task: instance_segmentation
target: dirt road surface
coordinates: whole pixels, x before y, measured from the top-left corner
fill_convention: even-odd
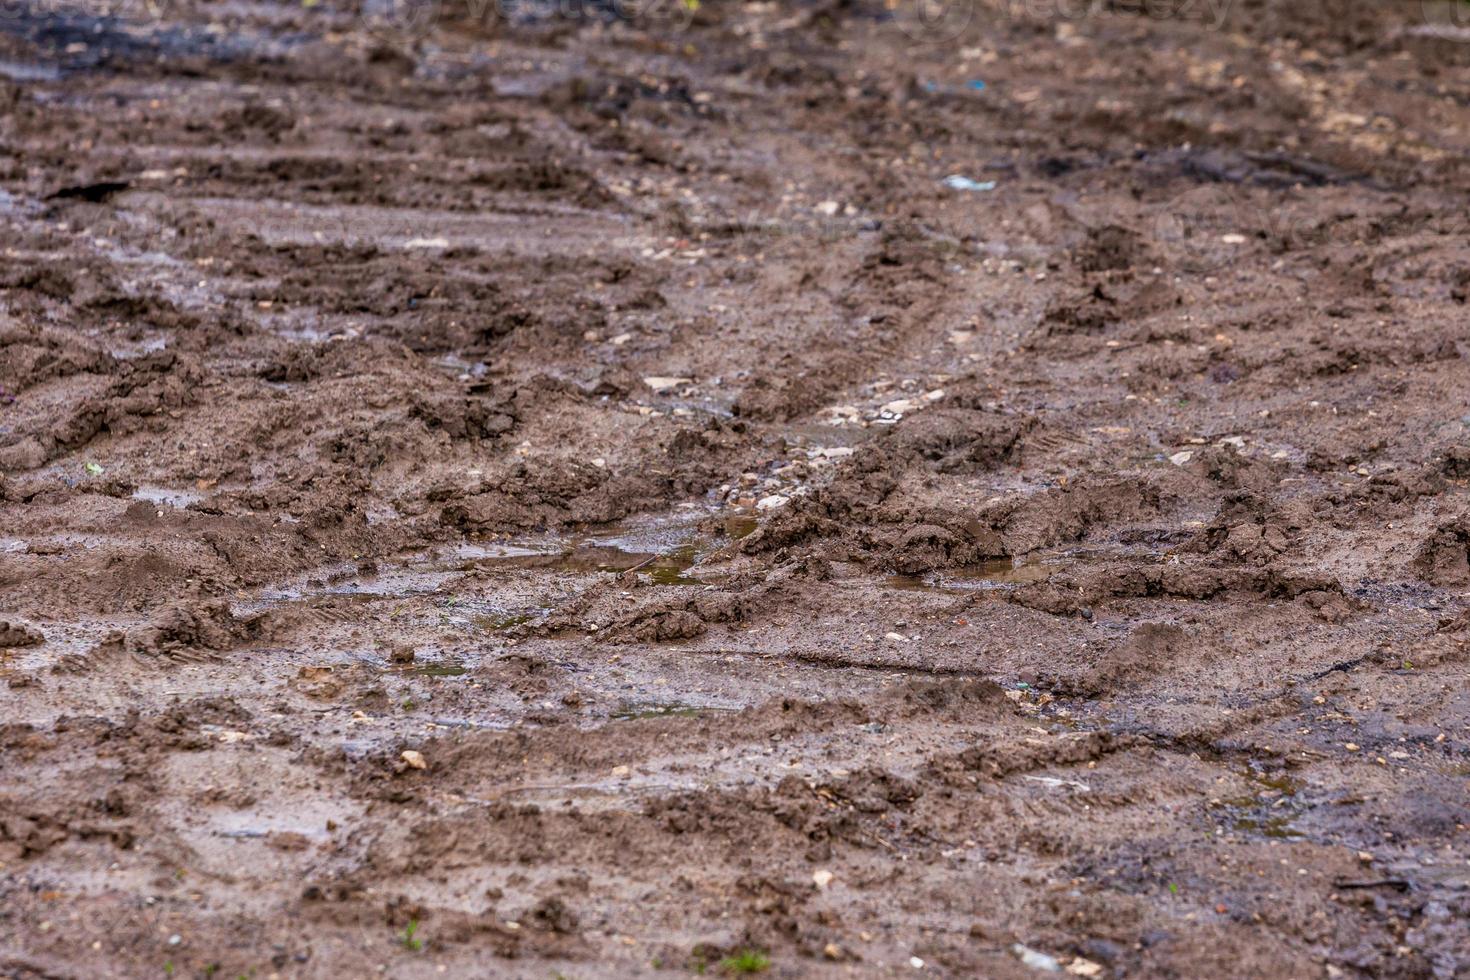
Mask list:
[[[1172,3],[858,0],[517,4],[34,0],[0,10],[0,969],[8,978],[667,977],[1470,977],[1470,5],[1412,1],[1177,0]]]

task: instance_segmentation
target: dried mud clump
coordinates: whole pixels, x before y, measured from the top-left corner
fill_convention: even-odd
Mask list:
[[[24,647],[38,645],[44,642],[45,636],[41,631],[23,623],[7,620],[0,620],[0,648]]]
[[[261,637],[266,619],[264,615],[237,619],[227,601],[215,599],[198,601],[177,601],[161,608],[149,625],[129,632],[111,634],[97,649],[100,654],[127,652],[148,660],[192,661],[213,659],[218,653]]]
[[[722,591],[710,591],[688,596],[656,595],[640,603],[632,610],[622,613],[604,629],[599,630],[600,638],[615,643],[657,642],[698,637],[706,632],[712,623],[732,623],[741,620],[747,601],[743,596]]]
[[[1411,565],[1411,571],[1433,584],[1441,586],[1453,586],[1470,584],[1470,519],[1462,517],[1441,525],[1425,540]]]
[[[963,473],[983,471],[998,465],[1007,459],[1032,423],[1026,418],[964,408],[944,408],[924,412],[904,421],[894,429],[887,442],[888,451],[896,458],[917,458],[927,461],[934,470],[941,473]]]

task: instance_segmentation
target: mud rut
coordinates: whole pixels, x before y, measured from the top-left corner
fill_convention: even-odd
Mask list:
[[[1465,976],[1470,969],[1469,512],[1470,44],[1454,5],[1245,2],[1204,10],[980,4],[934,22],[874,2],[705,4],[637,12],[441,7],[417,35],[337,6],[221,2],[109,8],[78,2],[11,6],[0,23],[0,227],[0,974],[9,977],[649,976],[731,972],[742,949],[776,976]]]

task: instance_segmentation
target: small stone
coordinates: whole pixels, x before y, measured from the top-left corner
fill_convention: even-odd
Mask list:
[[[614,777],[621,778],[629,778],[631,774],[631,768],[627,765],[618,765],[613,768],[611,772]]]
[[[1225,244],[1234,245],[1244,244],[1247,240],[1244,235],[1237,233],[1228,233],[1221,236],[1220,241]]]
[[[605,458],[601,457],[596,457],[590,461],[592,466],[601,469],[605,468],[607,464]]]
[[[758,510],[773,510],[781,507],[789,502],[789,498],[780,494],[773,494],[760,498],[755,505]]]
[[[1066,968],[1066,972],[1072,975],[1086,977],[1092,977],[1099,976],[1103,969],[1101,965],[1095,962],[1080,957],[1073,960]]]
[[[1192,460],[1194,452],[1186,450],[1175,453],[1168,457],[1169,462],[1177,466],[1183,466]]]
[[[840,207],[839,202],[832,200],[827,200],[821,202],[814,207],[816,211],[828,217],[833,216],[839,211]]]
[[[917,956],[911,956],[909,960],[909,965],[915,969],[923,969],[925,965],[925,961],[921,958]]]
[[[908,638],[897,632],[891,631],[885,634],[885,639],[886,639],[892,642],[908,642]]]
[[[414,648],[408,644],[398,644],[392,650],[390,656],[390,661],[395,664],[410,664],[415,661],[416,655]]]
[[[813,872],[812,878],[819,890],[826,891],[834,878],[833,874],[830,870],[824,869],[819,869]]]
[[[1356,752],[1360,750],[1360,746],[1356,743],[1348,742],[1343,744],[1346,751],[1352,752]]]
[[[828,960],[839,961],[843,959],[845,954],[841,947],[835,943],[829,942],[824,946],[823,953]]]
[[[426,770],[428,766],[423,754],[415,750],[404,750],[400,756],[402,760],[408,767],[419,770]]]

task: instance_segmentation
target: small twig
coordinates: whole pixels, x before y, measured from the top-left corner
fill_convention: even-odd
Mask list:
[[[620,576],[634,573],[655,562],[662,556],[656,554],[650,556],[641,562],[617,573]]]
[[[1411,886],[1409,881],[1402,879],[1381,879],[1377,880],[1357,882],[1339,880],[1335,881],[1333,887],[1340,889],[1368,889],[1380,887],[1392,888],[1402,892],[1408,891]]]

